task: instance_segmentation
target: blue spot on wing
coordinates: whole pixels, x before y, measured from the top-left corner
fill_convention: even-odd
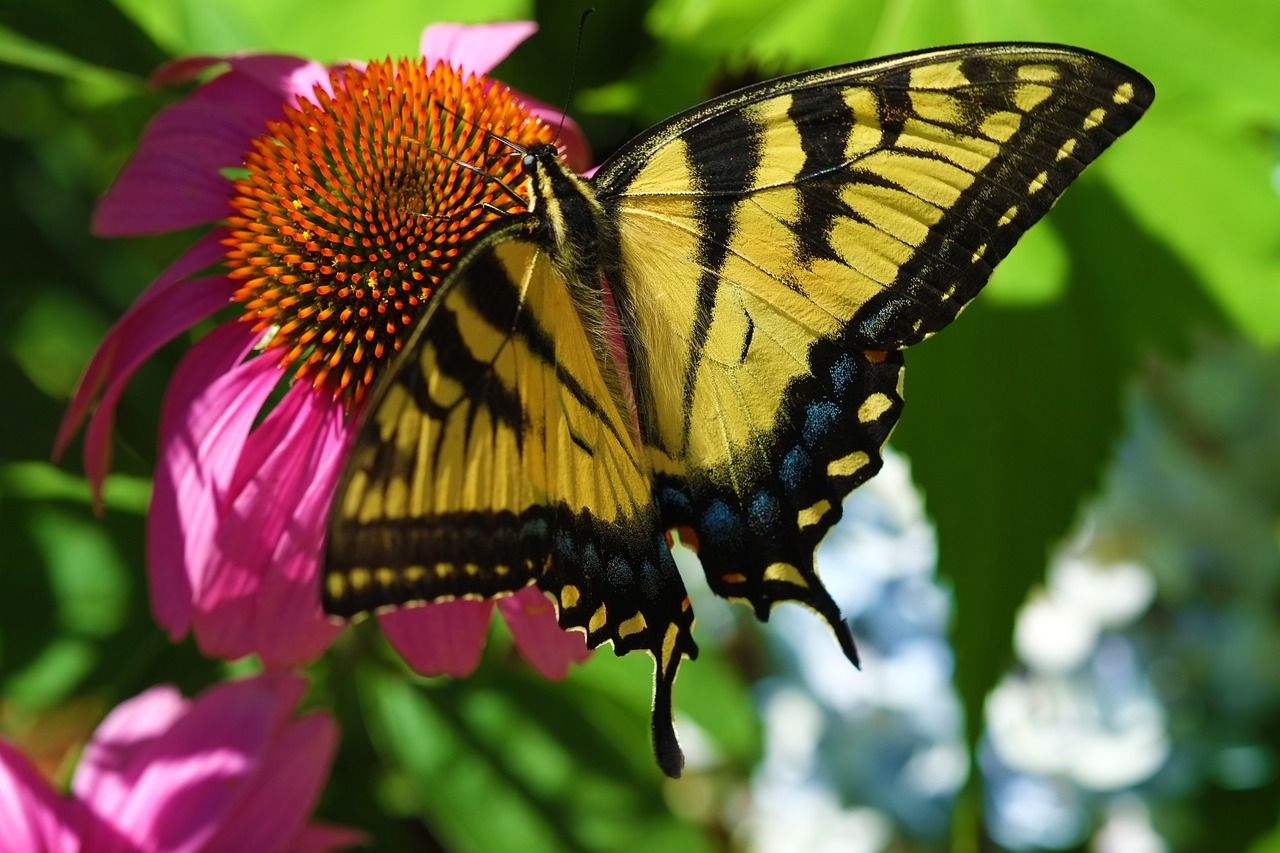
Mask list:
[[[808,453],[801,447],[793,447],[784,458],[779,473],[785,485],[792,490],[797,490],[808,480],[812,467],[812,460]]]
[[[831,385],[837,396],[843,395],[855,380],[858,369],[857,363],[852,356],[847,352],[840,355],[830,369]]]
[[[726,545],[734,543],[740,536],[741,521],[737,514],[723,501],[717,500],[710,504],[704,512],[701,519],[700,530],[701,534],[713,545]]]
[[[810,448],[819,446],[840,414],[840,407],[834,403],[826,400],[820,400],[812,403],[807,407],[803,432],[804,441]]]
[[[619,590],[626,589],[631,584],[632,574],[628,561],[620,556],[615,556],[607,563],[606,580],[609,585]]]
[[[759,536],[767,535],[777,527],[781,516],[781,505],[775,496],[762,492],[756,495],[751,502],[749,522],[753,533]]]
[[[668,486],[661,489],[658,498],[658,503],[666,513],[671,513],[678,517],[686,518],[692,513],[692,506],[689,497],[683,492],[673,487]]]
[[[660,576],[656,565],[650,560],[644,560],[640,567],[640,583],[642,594],[649,600],[657,599],[663,592]],[[665,539],[659,545],[665,551],[666,547]]]
[[[601,563],[599,555],[593,543],[589,542],[583,548],[580,562],[584,574],[589,577],[598,575],[601,569]]]
[[[571,533],[565,530],[560,530],[555,533],[553,547],[554,553],[557,559],[565,563],[572,561],[575,557],[575,550],[574,540]]]

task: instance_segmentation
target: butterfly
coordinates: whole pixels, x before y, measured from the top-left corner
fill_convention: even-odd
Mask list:
[[[369,397],[333,505],[321,588],[325,611],[340,616],[406,603],[501,596],[535,584],[555,602],[561,627],[583,631],[591,647],[610,642],[616,654],[645,651],[655,660],[652,738],[658,765],[673,778],[684,766],[672,716],[672,686],[682,659],[696,657],[692,608],[670,550],[670,530],[695,550],[713,591],[751,606],[762,621],[779,601],[799,602],[826,620],[848,659],[858,662],[852,633],[814,569],[814,548],[840,516],[842,498],[878,471],[883,447],[902,409],[903,350],[945,327],[980,290],[996,265],[1090,162],[1139,119],[1155,95],[1146,78],[1111,59],[1079,49],[1035,44],[982,44],[930,50],[782,77],[713,99],[641,133],[586,179],[566,169],[552,144],[523,152],[530,210],[494,223],[470,245],[428,301],[409,339]]]

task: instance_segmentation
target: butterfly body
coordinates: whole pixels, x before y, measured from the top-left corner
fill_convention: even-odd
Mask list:
[[[660,766],[677,776],[682,762],[671,719],[671,687],[681,659],[695,656],[692,611],[666,541],[670,529],[694,546],[714,592],[749,604],[762,620],[782,600],[806,604],[829,623],[847,657],[857,662],[852,633],[814,570],[813,549],[839,516],[842,497],[880,469],[880,451],[901,411],[902,350],[949,324],[986,281],[993,267],[1091,159],[1139,118],[1152,96],[1150,84],[1129,69],[1092,53],[1046,45],[978,45],[919,53],[783,78],[719,98],[653,128],[629,144],[588,180],[568,172],[549,145],[524,155],[530,212],[494,225],[469,248],[429,302],[407,345],[372,396],[336,498],[326,560],[325,607],[338,615],[408,602],[501,595],[535,582],[555,600],[562,626],[583,630],[591,646],[610,641],[618,655],[640,649],[656,659],[653,736]]]

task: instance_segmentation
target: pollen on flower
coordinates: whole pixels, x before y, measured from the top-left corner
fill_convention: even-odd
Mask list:
[[[244,160],[248,176],[235,181],[226,260],[232,277],[242,281],[234,297],[245,306],[244,320],[275,333],[262,346],[298,378],[356,404],[375,377],[383,359],[400,349],[420,311],[464,247],[496,219],[525,210],[525,198],[512,198],[507,186],[527,195],[520,160],[506,140],[524,148],[552,140],[555,130],[531,115],[506,88],[484,77],[465,77],[442,62],[429,70],[424,60],[384,61],[331,73],[332,95],[317,88],[314,101],[302,100],[255,142]]]

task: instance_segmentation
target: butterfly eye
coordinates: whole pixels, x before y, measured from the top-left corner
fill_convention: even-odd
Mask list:
[[[522,166],[527,170],[532,170],[535,164],[536,158],[530,153],[525,153],[522,158]]]

